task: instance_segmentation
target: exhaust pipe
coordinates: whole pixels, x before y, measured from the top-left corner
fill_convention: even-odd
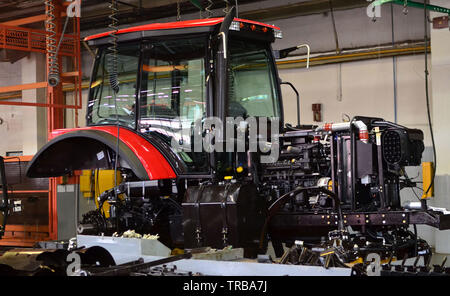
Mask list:
[[[367,127],[362,121],[358,120],[358,121],[349,122],[335,123],[326,123],[322,125],[317,127],[316,130],[317,132],[324,131],[339,131],[350,130],[351,125],[353,124],[359,131],[359,137],[362,142],[367,143],[368,143],[368,131]]]

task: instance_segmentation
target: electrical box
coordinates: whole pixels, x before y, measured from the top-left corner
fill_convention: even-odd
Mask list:
[[[426,199],[434,196],[434,183],[429,190],[428,189],[429,188],[431,183],[432,183],[434,167],[433,169],[433,162],[423,162],[422,164],[422,168],[423,188],[423,192],[422,199]],[[428,194],[426,192],[428,190]]]

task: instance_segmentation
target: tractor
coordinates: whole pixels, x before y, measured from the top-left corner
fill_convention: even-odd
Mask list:
[[[204,247],[222,248],[228,246],[245,249],[245,257],[252,258],[267,251],[268,241],[272,243],[277,256],[283,256],[285,248],[332,249],[336,267],[377,252],[383,259],[431,255],[431,248],[409,227],[418,224],[426,224],[442,230],[450,228],[450,216],[427,207],[425,201],[401,205],[400,190],[415,185],[405,172],[406,166],[421,166],[424,133],[376,117],[354,116],[350,121],[317,125],[284,124],[281,82],[277,70],[276,59],[284,58],[297,47],[273,51],[271,44],[283,34],[278,27],[235,17],[234,7],[225,17],[163,23],[153,23],[90,36],[85,39],[96,51],[90,84],[85,127],[55,130],[50,141],[35,155],[27,170],[27,177],[54,177],[67,175],[78,170],[114,170],[114,186],[96,196],[97,209],[85,214],[78,228],[79,234],[110,235],[132,229],[141,234],[159,234],[161,242],[172,248],[194,249]]]

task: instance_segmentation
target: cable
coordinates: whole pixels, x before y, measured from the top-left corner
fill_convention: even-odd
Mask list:
[[[433,151],[434,165],[433,170],[433,174],[432,179],[430,184],[425,192],[426,196],[434,183],[436,173],[437,163],[436,149],[435,144],[433,130],[431,120],[430,110],[429,97],[429,87],[428,78],[429,74],[428,69],[428,29],[427,6],[427,0],[424,0],[424,36],[425,50],[424,48],[425,56],[425,87],[426,95],[427,113],[430,132],[431,136]]]
[[[412,191],[419,201],[421,201],[420,197],[418,196],[413,187],[409,187]]]
[[[109,8],[111,9],[111,13],[109,17],[112,23],[109,26],[113,31],[109,34],[112,39],[110,42],[111,46],[108,47],[109,53],[109,62],[110,67],[109,71],[110,85],[113,95],[115,113],[116,117],[117,133],[117,138],[115,155],[114,168],[114,197],[117,202],[118,196],[116,188],[117,186],[117,175],[119,156],[120,134],[120,124],[117,105],[117,100],[116,95],[119,91],[118,72],[117,67],[118,59],[117,40],[118,38],[116,34],[118,30],[118,19],[116,15],[118,11],[117,4],[117,0],[111,0]],[[116,227],[118,230],[118,218],[116,221]]]
[[[332,21],[334,37],[335,37],[336,51],[336,52],[338,55],[341,51],[339,45],[339,41],[336,26],[334,15],[333,6],[332,7],[332,2],[333,1],[329,0],[330,13]]]

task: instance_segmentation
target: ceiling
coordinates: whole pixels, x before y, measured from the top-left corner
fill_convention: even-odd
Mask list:
[[[329,11],[330,5],[336,10],[367,6],[367,0],[298,0],[296,1],[290,1],[270,8],[251,10],[245,10],[239,13],[239,17],[255,20],[268,20],[317,13],[321,13]],[[121,25],[176,16],[177,12],[177,0],[118,0],[119,9],[118,18]],[[27,0],[23,1],[5,0],[0,0],[0,23],[16,19],[33,16],[45,13],[44,0]],[[110,22],[108,17],[110,13],[109,5],[108,1],[102,0],[82,0],[81,23],[81,31],[102,27],[107,27]],[[180,0],[180,10],[182,15],[192,13],[199,12],[199,9],[192,4],[191,1],[184,0]],[[212,1],[211,9],[225,8],[226,2],[233,3],[236,1],[210,0],[196,0],[204,7],[208,6]],[[248,4],[265,1],[252,0],[238,0],[239,5]]]

